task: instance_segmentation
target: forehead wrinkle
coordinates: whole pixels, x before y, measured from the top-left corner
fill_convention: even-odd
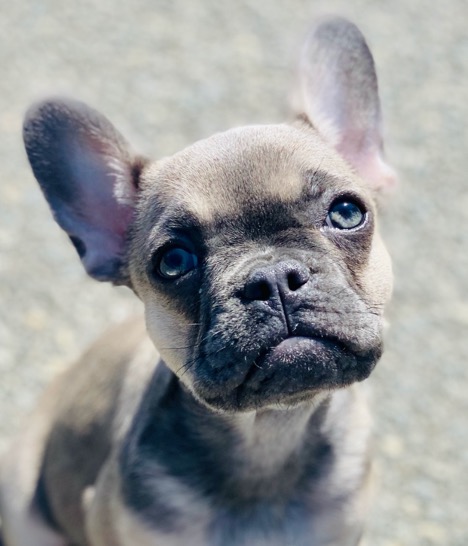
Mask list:
[[[262,152],[257,149],[251,149],[248,153],[234,158],[223,168],[207,174],[206,178],[197,185],[196,191],[191,190],[183,192],[185,207],[205,222],[209,221],[221,215],[234,215],[247,207],[273,201],[288,203],[293,202],[299,198],[303,191],[305,184],[305,179],[299,165],[295,164],[294,158],[284,157],[272,150]]]
[[[263,154],[261,158],[255,158],[257,150],[252,150],[246,158],[246,154],[230,158],[221,166],[217,165],[211,170],[206,169],[202,180],[198,179],[194,187],[188,188],[186,183],[180,196],[184,203],[185,208],[205,222],[209,221],[220,214],[231,215],[243,209],[247,204],[260,203],[266,200],[276,199],[287,201],[295,199],[301,193],[303,185],[300,174],[296,168],[282,165]]]

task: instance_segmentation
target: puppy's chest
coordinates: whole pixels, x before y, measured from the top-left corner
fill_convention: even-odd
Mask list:
[[[258,503],[229,511],[216,509],[206,535],[206,544],[213,546],[245,546],[249,545],[262,546],[303,546],[315,544],[312,540],[312,526],[313,516],[304,505],[291,503],[280,505],[267,502],[258,502]]]
[[[332,545],[349,546],[356,544],[356,530],[348,528],[344,536],[341,509],[329,503],[329,499],[325,499],[320,511],[307,494],[293,498],[278,500],[258,500],[246,502],[234,499],[228,501],[217,498],[206,498],[175,481],[170,489],[177,497],[169,498],[169,483],[165,483],[166,495],[158,508],[160,517],[149,517],[140,513],[136,518],[138,531],[130,533],[132,537],[138,536],[140,546],[328,546]]]
[[[178,525],[169,530],[165,525],[159,526],[157,521],[145,521],[145,527],[148,540],[141,543],[147,546],[230,546],[320,546],[323,542],[317,542],[314,538],[314,518],[312,513],[307,514],[305,510],[291,505],[283,507],[273,506],[266,503],[234,509],[228,509],[204,504],[200,504],[181,510]]]

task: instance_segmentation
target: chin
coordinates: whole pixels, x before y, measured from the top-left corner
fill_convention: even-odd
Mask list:
[[[204,381],[196,381],[193,389],[195,396],[205,404],[218,411],[231,412],[243,412],[272,407],[290,408],[303,403],[311,402],[334,390],[342,388],[363,380],[369,376],[382,353],[381,345],[365,351],[352,350],[336,340],[313,337],[289,337],[280,342],[277,346],[265,351],[255,359],[240,377],[238,369],[233,370],[232,378],[221,382],[208,374],[204,374]]]

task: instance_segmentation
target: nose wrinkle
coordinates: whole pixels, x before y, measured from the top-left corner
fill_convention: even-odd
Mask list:
[[[283,292],[278,285],[278,293],[281,304],[281,309],[283,314],[283,318],[287,329],[288,336],[289,336],[293,335],[293,331],[294,329],[291,323],[291,320],[289,314],[287,310],[286,296]]]

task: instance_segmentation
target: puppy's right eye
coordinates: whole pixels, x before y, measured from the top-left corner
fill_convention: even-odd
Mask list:
[[[198,259],[197,255],[181,247],[171,247],[161,253],[156,263],[155,269],[157,274],[164,279],[175,280],[185,275],[198,266]]]

